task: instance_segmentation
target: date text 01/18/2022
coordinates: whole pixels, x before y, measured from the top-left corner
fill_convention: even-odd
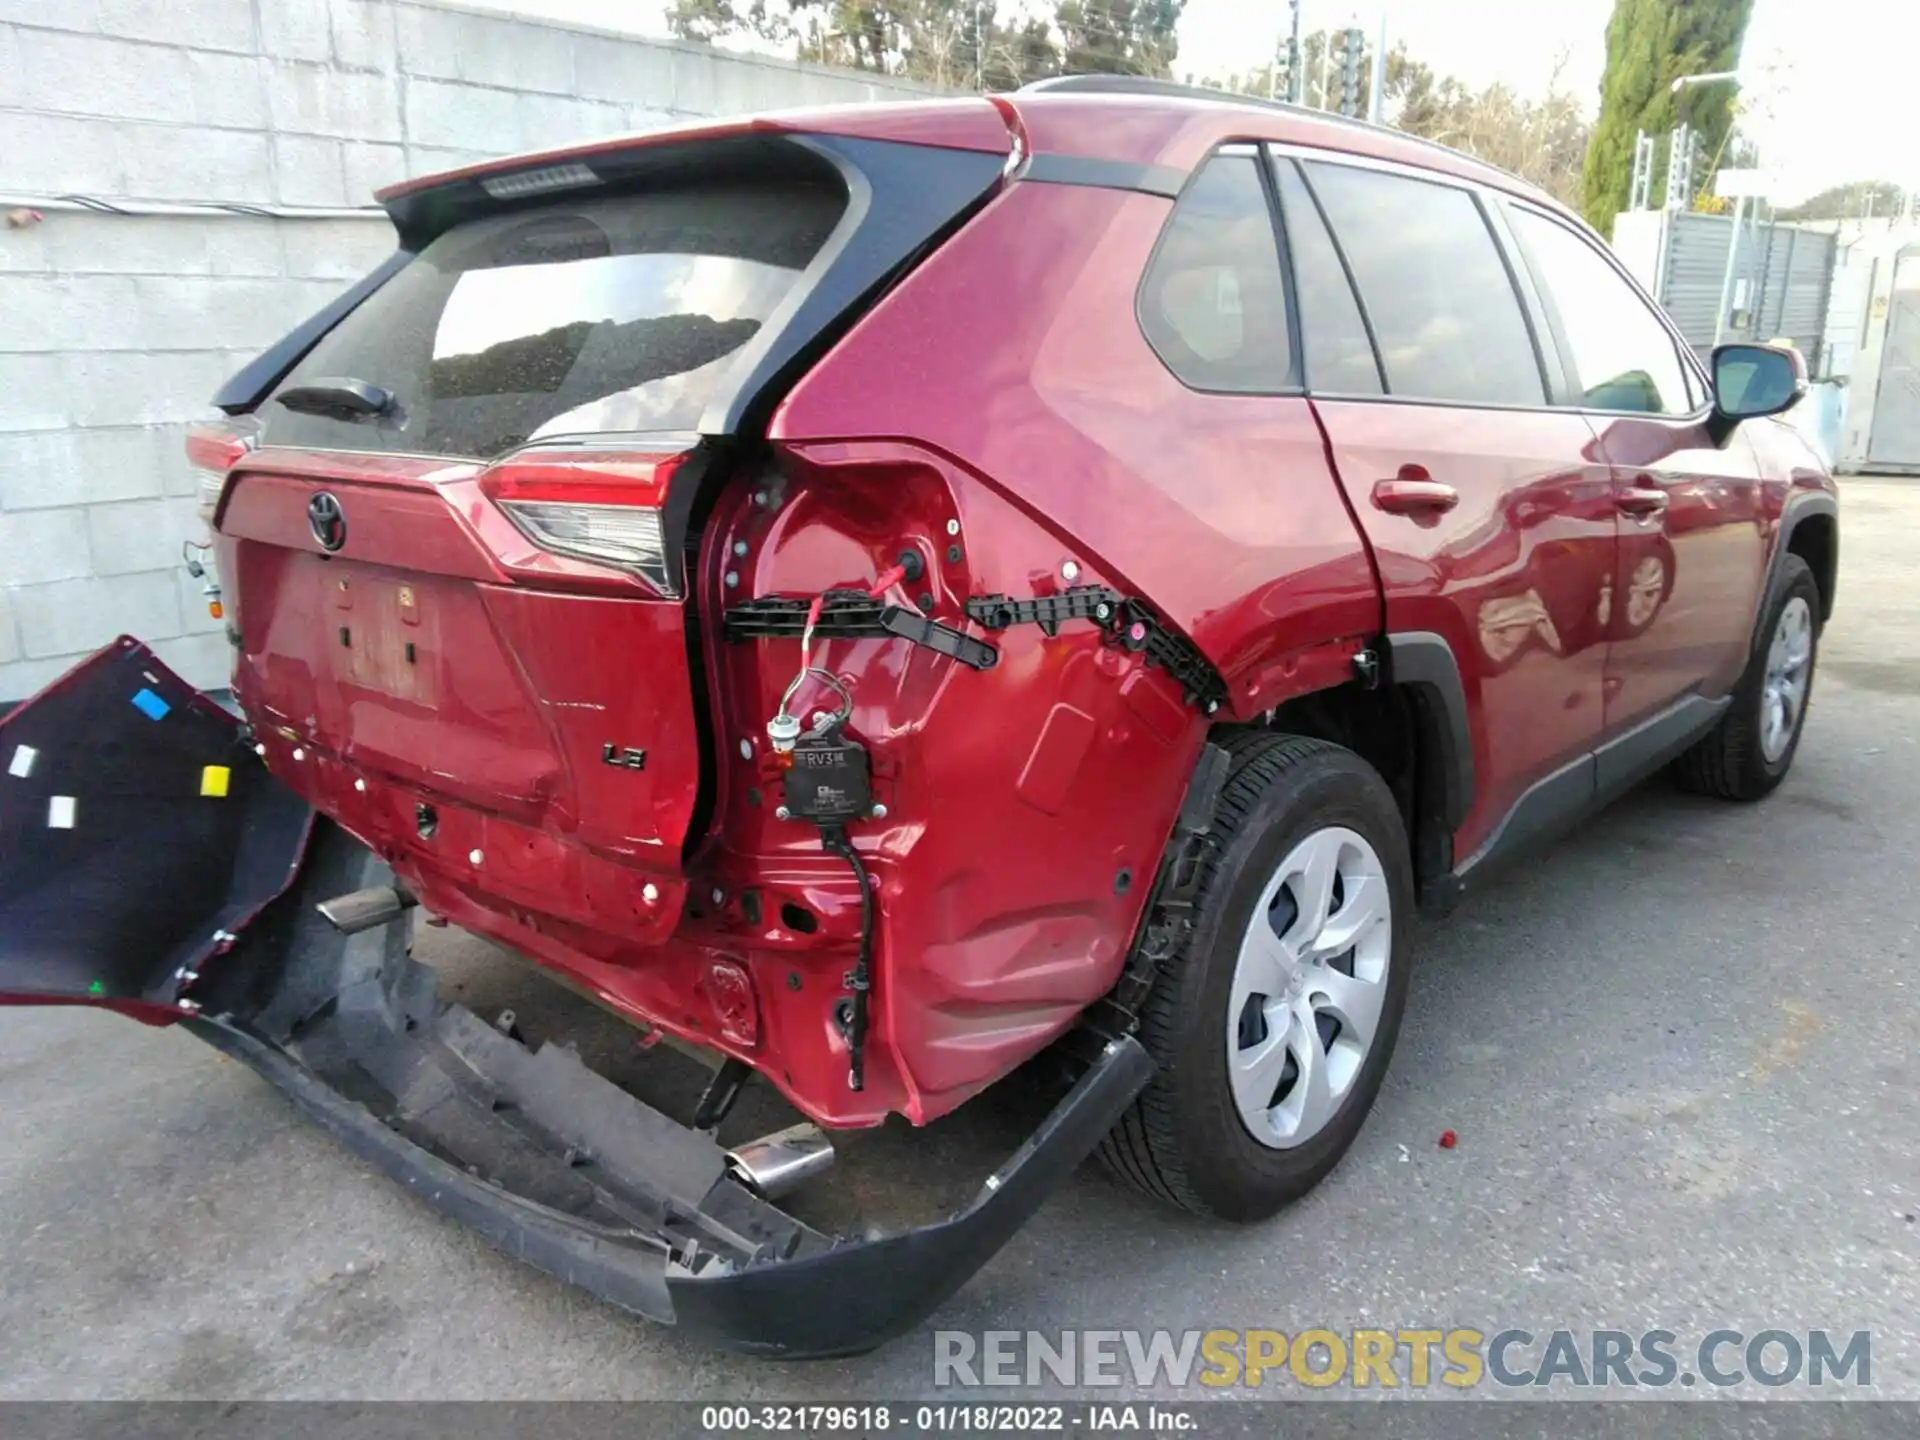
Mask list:
[[[704,1406],[700,1428],[711,1433],[772,1432],[869,1434],[896,1431],[909,1434],[1116,1431],[1192,1432],[1198,1420],[1185,1409],[1146,1404],[1121,1403],[1070,1407],[1056,1404],[1021,1405],[970,1403],[912,1405],[877,1403]]]

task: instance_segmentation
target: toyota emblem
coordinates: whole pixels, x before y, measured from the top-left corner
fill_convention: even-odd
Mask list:
[[[347,532],[343,509],[337,497],[330,492],[322,491],[312,495],[307,507],[307,516],[311,532],[321,547],[328,552],[338,551],[344,544]]]

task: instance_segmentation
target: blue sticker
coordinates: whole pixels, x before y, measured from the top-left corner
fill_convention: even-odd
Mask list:
[[[143,688],[132,697],[132,704],[150,719],[157,721],[165,717],[172,707],[162,698],[152,690]]]

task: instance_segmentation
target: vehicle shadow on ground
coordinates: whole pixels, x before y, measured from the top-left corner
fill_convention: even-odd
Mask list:
[[[1265,1227],[1232,1227],[1200,1221],[1125,1189],[1090,1161],[987,1269],[935,1315],[933,1325],[978,1327],[1012,1322],[998,1311],[1037,1285],[1073,1285],[1074,1266],[1092,1265],[1108,1274],[1130,1246],[1154,1247],[1154,1264],[1272,1262],[1289,1228],[1318,1213],[1372,1203],[1411,1143],[1430,1145],[1447,1101],[1435,1095],[1435,1075],[1453,1072],[1480,1047],[1495,1055],[1506,1036],[1486,1005],[1488,995],[1515,995],[1520,1006],[1551,1007],[1565,994],[1591,984],[1592,953],[1582,942],[1607,930],[1623,870],[1685,885],[1726,828],[1755,824],[1756,809],[1690,796],[1656,777],[1570,837],[1516,863],[1442,922],[1419,925],[1413,993],[1398,1055],[1376,1110],[1351,1154],[1320,1189]],[[897,1118],[877,1130],[837,1133],[835,1170],[785,1205],[806,1222],[841,1235],[876,1233],[939,1219],[967,1203],[990,1172],[1030,1134],[1063,1087],[1061,1066],[1044,1056],[947,1117],[920,1130]],[[686,1122],[710,1071],[666,1043],[643,1049],[632,1027],[506,952],[459,932],[422,928],[417,953],[440,972],[445,993],[490,1021],[510,1008],[527,1043],[571,1042],[588,1064],[646,1102]],[[827,1391],[899,1369],[889,1347],[873,1358],[778,1368],[779,1387]],[[751,1083],[720,1133],[731,1145],[795,1122],[798,1113],[764,1083]],[[1823,788],[1791,782],[1772,803],[1792,807]],[[1540,929],[1574,933],[1571,943],[1546,948],[1534,942]],[[1499,1089],[1498,1078],[1468,1063],[1467,1081]]]

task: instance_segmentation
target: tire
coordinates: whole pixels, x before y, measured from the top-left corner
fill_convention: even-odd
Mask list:
[[[1378,773],[1351,751],[1318,739],[1244,731],[1220,742],[1233,757],[1199,869],[1193,926],[1184,948],[1159,975],[1142,1010],[1140,1038],[1159,1065],[1159,1075],[1101,1144],[1103,1163],[1134,1187],[1195,1213],[1234,1222],[1262,1221],[1309,1190],[1331,1171],[1357,1135],[1383,1080],[1405,1008],[1414,889],[1408,842],[1396,802]],[[1346,937],[1340,926],[1368,916],[1352,949],[1294,964],[1297,994],[1280,982],[1248,993],[1236,1011],[1236,994],[1262,966],[1241,970],[1242,948],[1276,938],[1283,954],[1313,925],[1300,902],[1314,871],[1283,881],[1281,868],[1298,855],[1337,855],[1339,881],[1327,887],[1329,920],[1317,938],[1332,947]],[[1312,1054],[1330,1089],[1302,1088],[1301,1054]],[[1261,1088],[1275,1044],[1287,1050],[1272,1097]],[[1337,985],[1340,996],[1357,997],[1352,1026],[1340,1019],[1337,1001],[1315,987]],[[1241,1094],[1260,1094],[1250,1121],[1229,1075],[1230,1061],[1242,1074]],[[1323,1000],[1335,1008],[1315,1013],[1316,1051],[1299,1017]],[[1256,908],[1279,885],[1261,932],[1252,929]],[[1296,1109],[1300,1126],[1291,1138],[1279,1135]],[[1311,1111],[1325,1117],[1315,1130],[1304,1125]]]
[[[1814,676],[1819,634],[1819,593],[1810,568],[1798,556],[1787,555],[1774,585],[1748,666],[1735,689],[1729,707],[1712,730],[1673,763],[1674,778],[1686,790],[1747,803],[1765,797],[1780,783],[1790,768],[1802,734]],[[1783,624],[1803,637],[1804,649],[1798,669],[1797,701],[1783,730],[1778,727],[1776,708],[1783,698],[1774,668],[1782,661]],[[1797,630],[1789,616],[1797,613],[1801,620]],[[1785,694],[1794,693],[1789,681]]]

